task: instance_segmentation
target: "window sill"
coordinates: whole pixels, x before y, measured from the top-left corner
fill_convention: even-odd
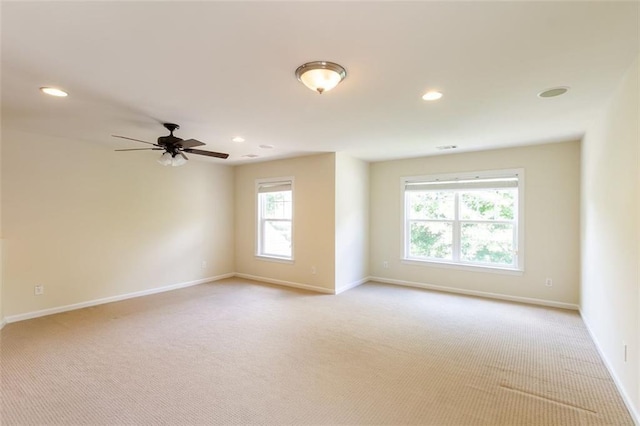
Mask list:
[[[290,264],[294,264],[294,260],[289,258],[285,258],[272,256],[260,255],[255,255],[255,259],[257,260],[270,262],[279,263]]]
[[[491,273],[509,275],[522,276],[524,273],[524,269],[504,268],[489,266],[472,265],[456,263],[434,261],[432,260],[405,259],[400,260],[402,264],[412,265],[433,267],[451,269],[466,271],[477,272]]]

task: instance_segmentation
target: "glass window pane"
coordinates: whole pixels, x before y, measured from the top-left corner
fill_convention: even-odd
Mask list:
[[[292,219],[292,204],[291,200],[285,200],[282,205],[283,209],[282,218],[285,219]],[[290,191],[288,194],[290,195]]]
[[[261,209],[264,218],[279,219],[292,219],[292,212],[291,191],[284,191],[280,192],[260,193],[260,201],[262,205],[262,209]]]
[[[407,191],[408,203],[408,215],[410,219],[453,220],[455,215],[455,194],[452,192],[439,191],[441,192],[431,191],[427,192],[413,191]]]
[[[513,265],[515,259],[514,254],[514,226],[510,224],[472,223],[461,223],[461,251],[460,255],[461,259],[465,261],[501,265]]]
[[[264,229],[263,254],[287,257],[291,257],[291,222],[275,221],[266,220],[264,223]]]
[[[464,220],[514,220],[515,216],[515,212],[517,189],[502,189],[484,190],[466,191],[460,193],[460,217]]]
[[[415,257],[442,259],[452,260],[452,223],[448,222],[410,222],[410,238],[409,257]]]

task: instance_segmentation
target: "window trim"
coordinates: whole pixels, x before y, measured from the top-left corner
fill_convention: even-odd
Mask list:
[[[254,233],[254,257],[258,260],[268,261],[272,262],[294,264],[294,242],[295,228],[294,224],[295,218],[295,184],[293,175],[284,177],[262,178],[255,180],[254,201],[254,224],[255,228]],[[291,257],[280,256],[261,253],[262,234],[263,230],[262,223],[265,220],[261,217],[260,204],[260,187],[266,184],[280,183],[290,183],[291,189],[291,208],[292,210],[290,224],[291,222]]]
[[[524,272],[525,266],[524,260],[525,256],[525,196],[524,192],[525,182],[525,175],[524,168],[516,168],[512,169],[504,169],[480,171],[410,176],[401,177],[400,181],[401,225],[402,234],[400,244],[401,264],[442,267],[463,270],[514,274],[520,274]],[[515,175],[518,179],[517,187],[518,191],[517,214],[515,237],[516,257],[517,261],[515,266],[503,266],[451,260],[421,259],[408,256],[408,231],[406,184],[424,181],[430,182],[441,181],[470,180],[479,178],[485,179],[511,177]],[[457,226],[453,226],[452,232],[454,233],[453,242],[454,258],[457,249],[459,255],[459,235],[455,235]],[[458,218],[459,208],[456,196],[456,214],[454,220],[442,220],[446,222],[475,222],[473,221],[463,221]]]

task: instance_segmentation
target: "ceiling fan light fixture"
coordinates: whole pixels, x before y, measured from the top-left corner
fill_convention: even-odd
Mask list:
[[[166,152],[161,155],[161,156],[157,161],[159,162],[158,163],[164,166],[167,166],[172,164],[172,161],[173,159],[170,153],[168,152]]]
[[[322,61],[314,61],[302,65],[296,69],[295,74],[298,80],[311,90],[321,94],[334,88],[346,77],[346,72],[345,68],[338,64],[332,62]]]
[[[174,167],[182,166],[183,164],[187,164],[187,160],[179,153],[175,154],[174,154],[172,159],[171,160],[171,165]]]
[[[171,164],[171,166],[176,167],[186,164],[187,161],[179,152],[172,157]]]
[[[160,136],[155,143],[119,135],[111,135],[114,137],[143,143],[154,147],[126,149],[116,149],[116,151],[133,151],[146,150],[163,151],[163,154],[157,159],[158,163],[164,166],[172,165],[173,166],[179,166],[185,164],[188,159],[184,153],[195,154],[224,159],[228,158],[230,154],[196,149],[193,148],[206,144],[195,139],[189,139],[185,140],[173,135],[173,132],[179,128],[179,125],[172,123],[163,123],[164,127],[171,133],[165,136]]]

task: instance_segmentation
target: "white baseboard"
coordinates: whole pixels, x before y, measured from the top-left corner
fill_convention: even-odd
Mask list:
[[[3,318],[0,322],[0,330],[2,330],[2,329],[7,323],[6,319]]]
[[[150,289],[136,292],[119,295],[68,305],[57,307],[15,315],[5,317],[4,322],[11,323],[35,318],[69,311],[109,303],[159,293],[192,286],[223,279],[233,277],[235,273],[229,273],[221,275],[180,283]]]
[[[335,290],[317,286],[240,273],[228,273],[222,275],[140,291],[68,305],[15,315],[5,317],[0,323],[0,330],[5,324],[88,307],[154,294],[233,277],[237,277],[279,285],[303,289],[326,294],[339,294],[369,281],[441,291],[511,301],[576,310],[580,309],[577,305],[539,299],[512,296],[478,291],[458,289],[447,287],[415,282],[390,279],[379,277],[366,277],[343,286]]]
[[[365,277],[361,279],[340,287],[335,290],[334,294],[336,294],[336,295],[351,289],[367,282],[371,280],[371,277]]]
[[[333,290],[321,287],[305,284],[287,281],[252,275],[241,273],[235,273],[234,275],[237,277],[247,279],[268,283],[297,288],[304,289],[321,293],[330,294],[334,294]]]
[[[580,309],[580,314],[582,319],[591,338],[595,345],[601,359],[612,377],[617,388],[620,393],[625,404],[632,418],[636,425],[640,425],[640,414],[637,407],[635,407],[632,400],[627,393],[613,367],[606,356],[598,340],[592,330],[587,319]]]
[[[495,299],[511,301],[539,305],[566,309],[575,310],[579,310],[579,305],[540,299],[515,296],[480,291],[461,289],[409,281],[390,279],[379,277],[370,277],[370,281],[405,286],[421,288],[445,292]]]

